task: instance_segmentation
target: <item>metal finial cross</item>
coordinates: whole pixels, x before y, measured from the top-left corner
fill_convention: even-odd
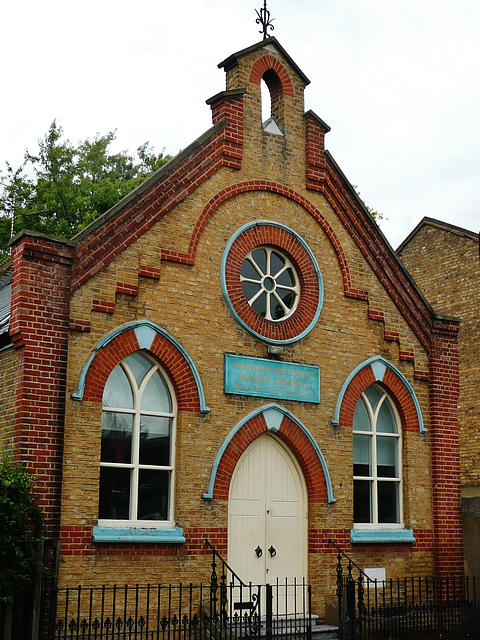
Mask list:
[[[264,4],[260,11],[255,10],[258,17],[256,20],[256,24],[262,24],[262,31],[258,32],[263,34],[263,39],[266,39],[268,36],[267,31],[269,27],[273,32],[274,26],[272,25],[273,19],[270,18],[270,13],[267,9],[266,0],[264,0]]]

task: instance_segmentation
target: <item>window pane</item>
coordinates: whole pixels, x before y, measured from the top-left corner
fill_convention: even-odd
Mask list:
[[[266,312],[266,294],[264,291],[251,305],[252,309],[261,316],[265,318]]]
[[[379,523],[395,523],[399,521],[398,512],[398,483],[394,482],[378,482],[378,513]]]
[[[251,255],[253,260],[256,264],[260,270],[262,274],[266,274],[267,272],[266,252],[263,248],[252,251]]]
[[[129,519],[130,515],[129,511],[130,485],[131,470],[123,468],[100,467],[100,474],[99,514],[99,519]]]
[[[372,482],[363,480],[354,480],[354,523],[368,523],[372,521],[371,499],[372,487]]]
[[[372,428],[370,426],[370,421],[367,410],[364,403],[362,399],[360,398],[357,403],[354,411],[353,428],[355,430],[364,430],[368,431]]]
[[[285,260],[279,255],[272,251],[270,255],[270,275],[275,275],[284,268],[285,264]]]
[[[397,473],[396,471],[397,467],[397,449],[398,439],[394,437],[377,437],[377,472],[379,477],[396,477]]]
[[[168,515],[169,488],[170,482],[170,472],[166,471],[148,470],[140,469],[139,475],[138,520],[168,520]]]
[[[393,433],[397,432],[395,416],[389,403],[386,398],[383,403],[378,414],[377,423],[377,431],[389,433]]]
[[[132,437],[133,429],[133,416],[116,412],[103,412],[102,419],[101,448],[101,462],[131,463],[131,458]]]
[[[141,416],[140,437],[140,456],[139,460],[140,464],[145,465],[169,466],[171,464],[170,459],[170,441],[171,419],[153,416]]]
[[[119,364],[112,372],[109,377],[106,384],[103,395],[103,406],[106,407],[132,409],[133,407],[133,398],[131,386],[125,373],[121,366]]]
[[[261,286],[260,282],[256,283],[244,282],[242,282],[242,289],[246,299],[249,301],[260,291],[261,287]]]
[[[354,438],[353,442],[354,446],[354,475],[367,476],[371,476],[371,437],[367,435],[362,435],[354,434]]]
[[[383,397],[384,393],[374,385],[370,385],[365,391],[365,394],[369,401],[374,412],[380,399]]]
[[[261,277],[258,272],[253,265],[251,261],[248,258],[242,263],[241,274],[244,278],[252,279],[258,281],[259,281]]]
[[[172,404],[169,390],[161,374],[157,371],[152,376],[145,388],[142,396],[141,405],[141,409],[144,411],[153,411],[158,412],[171,413],[172,409]]]
[[[282,286],[294,287],[296,282],[293,272],[291,268],[288,268],[280,274],[276,279],[277,287]]]
[[[152,362],[150,361],[139,353],[136,353],[126,358],[125,363],[129,366],[139,387],[145,376],[152,367]]]

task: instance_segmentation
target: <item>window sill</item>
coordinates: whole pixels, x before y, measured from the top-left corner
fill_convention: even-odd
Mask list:
[[[415,543],[416,541],[412,529],[361,529],[353,529],[351,532],[351,544],[360,543],[378,544],[393,543]]]
[[[182,544],[186,541],[181,527],[175,527],[167,529],[141,528],[115,527],[94,526],[92,538],[94,542],[133,543],[167,543]]]

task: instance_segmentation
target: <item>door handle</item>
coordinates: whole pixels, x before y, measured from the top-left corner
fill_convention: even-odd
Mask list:
[[[272,544],[271,546],[268,550],[271,556],[271,557],[275,557],[277,552],[276,553],[276,549],[275,549]]]
[[[255,554],[256,552],[257,557],[261,557],[263,555],[263,551],[261,547],[260,548],[259,544],[255,550]]]

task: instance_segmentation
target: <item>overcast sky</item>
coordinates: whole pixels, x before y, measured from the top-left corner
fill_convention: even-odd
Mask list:
[[[367,204],[386,216],[379,224],[394,249],[425,215],[478,232],[480,222],[480,0],[268,0],[268,7],[274,20],[274,35],[311,81],[306,90],[306,109],[311,109],[332,127],[325,144],[351,183],[356,185]],[[175,155],[211,126],[210,109],[204,101],[224,89],[224,73],[216,65],[230,55],[261,40],[255,12],[264,0],[185,0],[176,3],[163,0],[87,0],[75,3],[64,0],[28,0],[4,3],[0,28],[1,77],[0,164],[7,160],[17,167],[26,148],[34,152],[37,139],[43,136],[54,118],[72,142],[116,129],[118,147],[132,152],[147,139],[155,148]]]

